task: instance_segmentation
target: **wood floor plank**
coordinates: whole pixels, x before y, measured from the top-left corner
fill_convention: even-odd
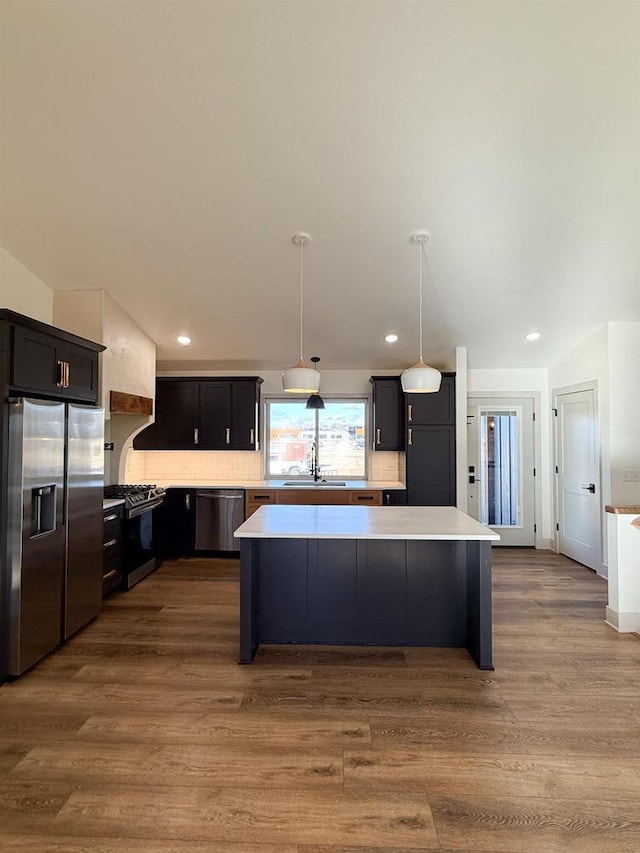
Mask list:
[[[255,843],[266,840],[278,844],[307,843],[341,844],[347,837],[356,845],[403,846],[409,849],[439,847],[430,809],[424,796],[408,794],[332,794],[289,790],[284,798],[281,792],[253,788],[244,790],[164,786],[160,788],[95,788],[75,791],[55,818],[55,830],[63,834],[124,835],[132,838],[176,838],[215,842]]]
[[[403,715],[393,716],[372,716],[370,720],[373,745],[385,751],[391,747],[454,750],[466,753],[484,753],[491,755],[506,753],[520,753],[528,755],[603,756],[619,756],[624,758],[640,754],[640,721],[630,725],[626,719],[623,723],[611,720],[608,726],[598,722],[577,726],[572,722],[555,719],[550,720],[504,721],[500,720],[478,721],[459,719],[434,720]]]
[[[443,846],[458,847],[462,850],[473,852],[517,850],[521,853],[566,853],[636,853],[640,848],[640,810],[637,803],[609,801],[602,799],[596,801],[529,798],[443,798],[435,797],[430,799],[440,841]]]
[[[343,758],[341,750],[317,749],[313,751],[284,747],[257,747],[252,743],[219,746],[217,750],[204,750],[198,745],[121,744],[119,748],[108,742],[97,743],[86,741],[72,745],[61,743],[33,747],[11,770],[11,777],[39,781],[55,781],[76,785],[94,782],[116,785],[161,785],[168,776],[174,785],[213,786],[224,780],[225,788],[267,786],[271,789],[286,788],[343,791]]]
[[[214,850],[209,842],[151,840],[137,839],[132,847],[132,839],[127,837],[113,838],[88,837],[83,839],[74,837],[48,834],[44,836],[20,835],[2,835],[2,853],[298,853],[298,844],[257,844],[217,842]],[[393,853],[387,849],[386,853]]]
[[[491,791],[494,797],[558,797],[562,799],[597,799],[604,790],[609,799],[640,804],[640,759],[598,756],[594,757],[529,755],[508,753],[497,755],[463,755],[458,751],[426,751],[419,748],[387,750],[367,748],[344,751],[345,790],[423,790],[431,796],[471,796],[479,790]],[[13,771],[18,771],[24,762]]]
[[[90,717],[78,732],[78,737],[94,741],[105,740],[112,742],[152,742],[158,744],[202,744],[214,749],[220,745],[237,743],[254,745],[258,748],[270,745],[292,749],[308,749],[329,747],[342,748],[371,742],[370,726],[366,718],[304,714],[286,716],[268,713],[245,715],[235,713],[195,714],[158,712],[154,714],[116,715],[97,714]]]

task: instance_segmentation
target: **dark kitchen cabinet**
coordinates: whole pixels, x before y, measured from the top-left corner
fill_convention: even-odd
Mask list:
[[[50,332],[41,330],[51,328],[33,321],[28,325],[13,324],[12,334],[9,384],[16,392],[71,400],[81,402],[98,403],[98,354],[104,347],[55,329]]]
[[[134,439],[134,448],[140,450],[256,450],[258,445],[258,419],[261,377],[211,379],[182,379],[161,377],[156,382],[156,404],[155,423],[144,430]]]
[[[103,598],[122,584],[124,569],[122,547],[123,532],[124,504],[119,504],[103,510],[103,565],[102,592]]]
[[[404,489],[391,489],[382,491],[382,506],[407,506],[407,491]]]
[[[156,387],[156,420],[155,424],[157,440],[160,446],[166,449],[174,449],[197,448],[199,441],[199,383],[193,381],[175,380],[167,380],[162,382],[158,381]]]
[[[443,374],[440,391],[432,394],[406,394],[406,476],[408,505],[456,505],[455,382],[455,373]]]
[[[407,471],[407,492],[409,505],[442,506],[456,504],[455,426],[416,425],[408,428],[408,439],[406,463]]]
[[[196,517],[196,489],[171,488],[166,491],[165,500],[160,510],[154,518],[154,524],[158,522],[160,528],[158,537],[160,544],[162,558],[187,556],[195,553]]]
[[[445,372],[442,376],[441,387],[437,393],[406,394],[406,420],[407,426],[416,425],[430,425],[455,424],[455,374]]]
[[[371,376],[370,381],[373,388],[373,441],[372,445],[374,450],[396,451],[404,449],[405,438],[404,433],[404,396],[401,385],[400,377],[387,377]]]

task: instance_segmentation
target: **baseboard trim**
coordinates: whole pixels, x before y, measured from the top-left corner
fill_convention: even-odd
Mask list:
[[[636,633],[640,632],[640,612],[619,612],[607,605],[605,615],[605,622],[616,631],[620,633]]]

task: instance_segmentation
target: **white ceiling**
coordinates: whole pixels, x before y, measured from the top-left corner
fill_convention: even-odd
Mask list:
[[[161,362],[189,359],[198,368],[257,370],[290,366],[298,359],[298,252],[290,237],[302,229],[313,236],[305,255],[305,355],[320,355],[324,368],[403,368],[417,359],[417,250],[408,239],[418,227],[431,231],[425,280],[425,359],[437,366],[452,365],[455,345],[467,347],[471,367],[542,367],[606,320],[640,320],[640,2],[487,0],[425,2],[324,0],[217,2],[213,0],[2,0],[2,245],[53,289],[106,288],[156,342]],[[543,332],[539,344],[526,344],[522,336],[533,327]],[[173,338],[185,330],[195,341],[185,350]],[[388,330],[401,336],[393,347],[381,341]]]

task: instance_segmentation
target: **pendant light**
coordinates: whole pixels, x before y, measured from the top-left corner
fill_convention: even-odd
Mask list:
[[[312,394],[308,399],[306,405],[306,409],[311,409],[315,410],[324,409],[325,407],[324,401],[318,392]],[[320,357],[315,356],[310,358],[310,360],[314,365],[316,372],[317,370],[317,364],[320,360]]]
[[[411,236],[411,242],[418,246],[419,254],[419,314],[420,342],[419,359],[416,364],[402,372],[401,377],[402,390],[406,393],[433,393],[439,390],[442,378],[439,371],[425,364],[423,357],[423,285],[422,281],[423,275],[423,245],[430,239],[427,231],[416,231]]]
[[[320,383],[320,375],[318,371],[313,369],[304,359],[303,352],[303,314],[304,248],[312,241],[308,233],[298,231],[293,237],[293,241],[300,249],[300,358],[296,365],[282,372],[283,391],[291,393],[309,393],[313,394],[318,392]]]

